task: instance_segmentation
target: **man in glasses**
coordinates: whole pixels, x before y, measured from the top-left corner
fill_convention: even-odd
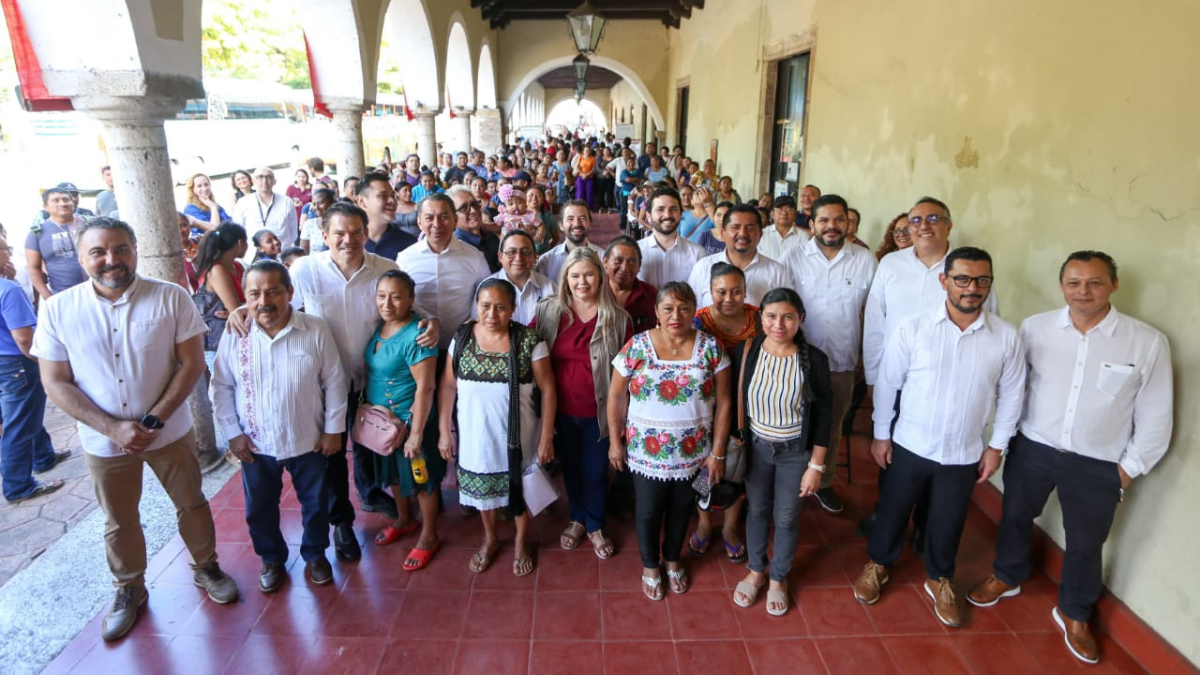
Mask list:
[[[573,249],[582,246],[587,246],[596,252],[598,256],[603,256],[604,249],[591,243],[588,238],[591,226],[591,214],[586,202],[579,200],[572,200],[565,203],[562,210],[561,228],[565,235],[564,241],[544,253],[537,261],[537,271],[557,284],[562,266]]]
[[[355,201],[368,215],[367,238],[364,244],[365,251],[379,256],[393,262],[400,252],[416,242],[416,237],[403,230],[395,224],[397,204],[395,193],[386,174],[379,172],[369,172],[355,186]]]
[[[450,188],[446,193],[454,202],[457,223],[453,235],[459,240],[480,251],[484,256],[490,271],[495,274],[501,269],[502,263],[499,257],[500,249],[500,239],[496,234],[484,228],[483,210],[484,206],[471,189],[462,185],[457,185]],[[532,270],[532,260],[529,268]]]
[[[985,250],[963,246],[947,255],[939,280],[944,296],[939,306],[919,312],[900,322],[888,339],[875,383],[872,455],[881,468],[888,468],[868,546],[869,559],[854,587],[855,598],[866,605],[875,603],[888,579],[888,568],[901,554],[910,511],[926,492],[931,496],[924,559],[927,576],[923,590],[932,599],[936,617],[948,627],[960,627],[961,611],[953,585],[955,560],[973,488],[991,477],[998,468],[1021,415],[1027,366],[1020,336],[1015,328],[984,308],[994,280],[991,259]],[[982,438],[994,405],[995,413],[990,440],[985,448]],[[892,407],[898,393],[902,396],[898,415]]]
[[[1087,624],[1102,590],[1102,550],[1118,506],[1133,479],[1150,471],[1167,451],[1173,427],[1173,381],[1169,343],[1161,331],[1115,310],[1109,298],[1118,288],[1117,265],[1111,256],[1095,250],[1071,253],[1060,269],[1060,288],[1067,306],[1027,318],[1021,328],[1029,371],[1027,402],[1004,471],[1004,499],[992,576],[968,593],[969,603],[988,608],[1006,597],[1018,595],[1031,570],[1030,551],[1034,519],[1040,515],[1052,490],[1058,492],[1066,543],[1057,602],[1051,614],[1072,654],[1082,662],[1097,663],[1100,652]]]
[[[528,326],[534,319],[536,306],[541,299],[555,295],[557,285],[549,278],[534,270],[534,264],[537,259],[536,248],[531,235],[524,230],[514,229],[505,234],[500,243],[500,259],[503,269],[487,277],[507,280],[515,287],[517,294],[517,303],[512,317],[514,321]],[[476,308],[472,306],[472,317],[477,318]]]
[[[927,196],[922,198],[910,209],[908,224],[915,245],[886,256],[880,261],[868,295],[864,313],[863,361],[867,385],[876,384],[885,345],[897,326],[907,318],[940,306],[945,300],[945,294],[940,278],[949,250],[949,236],[953,225],[949,208],[940,200]],[[924,527],[927,511],[927,500],[918,500],[914,516],[914,548],[921,552],[924,546]],[[999,313],[995,294],[985,293],[985,311]],[[860,532],[868,533],[874,516],[868,516],[860,525]],[[879,474],[880,492],[887,478],[885,470]]]
[[[238,200],[233,216],[233,221],[244,227],[248,233],[255,233],[263,229],[271,230],[286,248],[297,245],[299,233],[298,216],[291,199],[284,194],[275,191],[275,177],[271,167],[263,166],[256,169],[252,175],[255,197]],[[253,258],[255,252],[252,246],[247,252],[247,260]]]

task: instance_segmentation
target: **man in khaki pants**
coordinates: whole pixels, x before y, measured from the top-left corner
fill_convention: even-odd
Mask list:
[[[116,598],[101,630],[104,640],[116,640],[129,632],[148,596],[145,585],[146,549],[139,511],[144,463],[149,465],[176,507],[179,532],[193,559],[194,581],[215,603],[231,603],[239,597],[236,583],[218,567],[212,514],[201,488],[201,473],[193,452],[195,443],[191,414],[184,402],[205,369],[202,338],[206,328],[186,291],[174,284],[137,276],[137,239],[130,225],[118,220],[99,218],[83,224],[75,241],[81,264],[91,279],[45,300],[32,352],[39,359],[45,391],[57,406],[76,419],[99,504],[106,514],[105,543],[109,566],[115,578]]]

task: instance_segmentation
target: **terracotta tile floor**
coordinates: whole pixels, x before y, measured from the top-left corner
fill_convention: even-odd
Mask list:
[[[151,561],[149,604],[130,636],[112,645],[99,640],[100,615],[48,667],[46,673],[223,673],[449,673],[685,673],[815,673],[846,674],[1145,673],[1107,636],[1099,635],[1103,659],[1099,666],[1085,666],[1070,657],[1050,616],[1056,588],[1044,575],[1034,578],[1021,595],[989,610],[968,608],[963,629],[947,629],[937,622],[920,587],[924,571],[918,559],[906,551],[879,603],[869,608],[854,601],[849,586],[865,561],[865,542],[853,534],[853,525],[874,503],[875,474],[867,459],[866,439],[854,438],[855,482],[838,481],[848,509],[835,518],[806,503],[791,588],[795,606],[785,618],[767,617],[762,599],[751,610],[735,607],[730,595],[745,568],[726,562],[717,545],[703,559],[686,559],[694,586],[688,594],[651,603],[639,591],[640,563],[630,522],[609,523],[619,554],[600,562],[587,545],[569,553],[558,548],[557,537],[567,518],[563,505],[535,519],[531,534],[538,543],[536,573],[518,580],[511,573],[511,546],[484,575],[471,575],[466,566],[482,535],[478,519],[461,516],[448,490],[448,509],[440,521],[444,546],[427,569],[411,574],[399,570],[415,534],[383,549],[370,543],[383,519],[363,513],[355,523],[365,550],[361,563],[334,563],[335,584],[317,589],[305,582],[298,558],[299,512],[294,495],[285,491],[284,532],[293,549],[290,580],[275,595],[265,596],[255,588],[259,563],[250,546],[242,514],[241,482],[235,478],[213,500],[222,566],[237,578],[244,595],[236,605],[216,606],[191,585],[187,554],[178,538]],[[960,593],[989,572],[995,528],[979,510],[971,511],[957,565]],[[511,541],[512,525],[505,525],[502,535]]]

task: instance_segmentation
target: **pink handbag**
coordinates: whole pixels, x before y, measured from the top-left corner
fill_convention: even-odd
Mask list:
[[[351,439],[356,444],[367,448],[382,456],[392,455],[403,443],[407,434],[407,424],[394,415],[388,407],[361,403],[357,407],[355,419],[351,432]]]

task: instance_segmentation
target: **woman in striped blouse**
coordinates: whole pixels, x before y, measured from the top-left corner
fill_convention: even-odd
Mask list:
[[[764,295],[761,311],[763,333],[744,343],[733,353],[733,372],[744,373],[736,383],[738,396],[745,402],[733,424],[750,453],[746,484],[749,507],[746,538],[749,573],[735,588],[734,603],[742,607],[750,607],[767,581],[767,540],[772,519],[775,525],[774,556],[770,563],[766,608],[769,615],[782,616],[789,608],[787,581],[798,540],[798,519],[803,497],[810,496],[819,488],[832,420],[832,394],[827,356],[820,350],[808,344],[801,329],[805,316],[804,304],[796,292],[788,288],[777,288]]]

